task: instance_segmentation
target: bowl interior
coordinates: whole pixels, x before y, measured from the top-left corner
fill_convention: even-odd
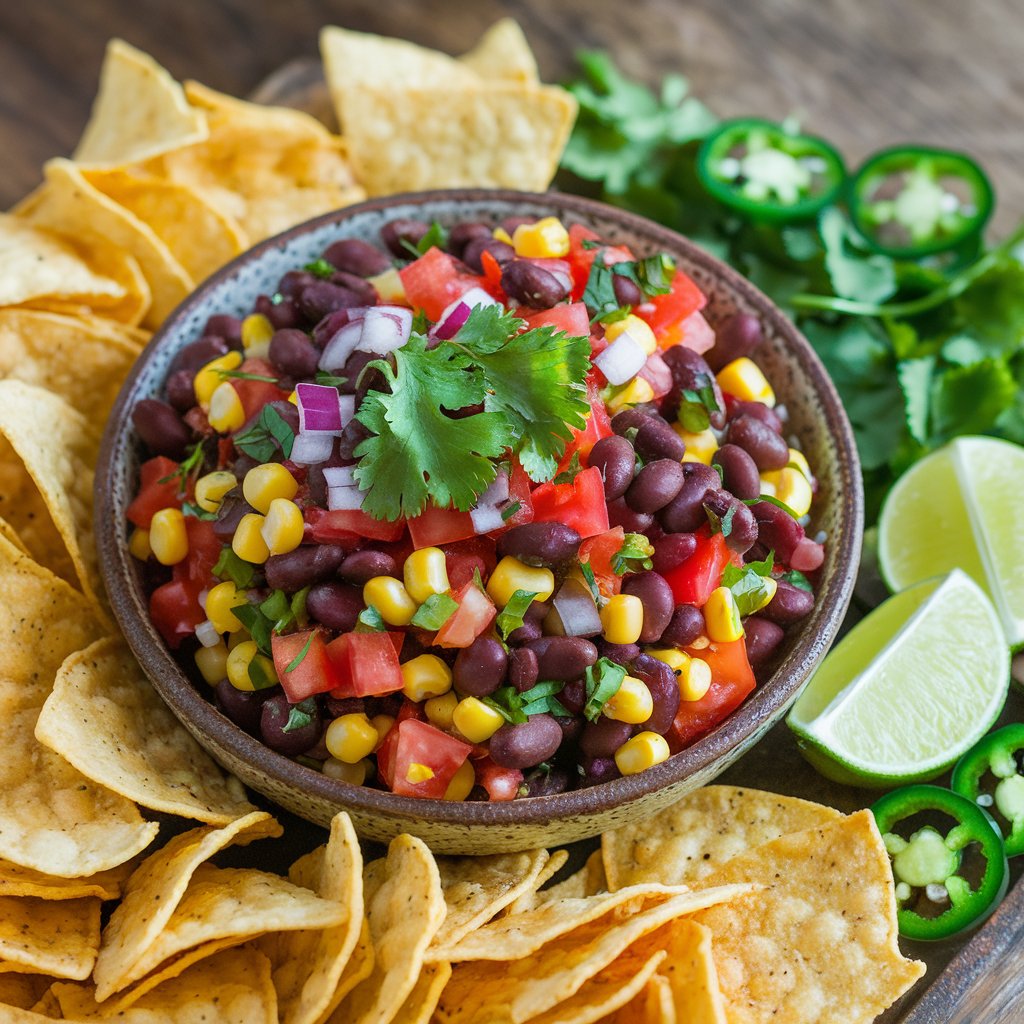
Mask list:
[[[385,839],[404,830],[415,831],[440,849],[467,852],[528,847],[538,841],[573,840],[656,809],[719,774],[781,717],[832,642],[848,604],[858,563],[863,521],[860,475],[852,432],[834,388],[810,346],[771,302],[738,274],[680,236],[643,219],[596,202],[566,195],[456,190],[378,199],[325,215],[258,245],[211,277],[171,315],[146,348],[124,386],[107,426],[97,476],[96,528],[100,562],[112,607],[131,647],[156,688],[193,735],[242,781],[310,820],[326,823],[337,809],[349,810],[364,835]],[[199,336],[206,319],[215,313],[246,314],[257,295],[274,293],[279,276],[318,257],[330,242],[346,236],[378,243],[380,227],[393,218],[408,217],[450,225],[467,219],[491,222],[515,215],[542,217],[553,213],[591,228],[606,241],[628,245],[639,256],[667,250],[709,297],[705,314],[713,326],[735,312],[751,312],[763,322],[766,339],[756,357],[789,412],[789,430],[798,437],[820,484],[808,533],[823,531],[829,538],[814,611],[787,639],[785,652],[772,675],[734,714],[686,750],[649,771],[583,790],[502,804],[423,801],[338,782],[273,752],[229,721],[191,684],[150,623],[138,565],[128,552],[124,513],[137,482],[141,450],[131,428],[130,411],[137,400],[160,394],[173,355]]]

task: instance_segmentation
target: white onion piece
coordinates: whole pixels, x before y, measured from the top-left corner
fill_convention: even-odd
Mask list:
[[[495,478],[479,497],[477,503],[477,507],[495,507],[506,501],[510,495],[508,474],[503,470],[497,473]]]
[[[404,307],[390,306],[375,306],[368,309],[362,321],[362,329],[360,337],[355,347],[359,350],[379,354],[385,354],[402,347],[410,338],[412,322],[412,311]]]
[[[470,511],[471,520],[476,534],[481,535],[489,533],[504,526],[501,511],[494,505],[483,505]]]
[[[362,318],[345,325],[328,341],[318,362],[319,369],[327,371],[342,369],[360,340],[362,332]]]
[[[357,510],[361,508],[365,494],[355,486],[340,486],[338,487],[329,487],[327,499],[328,509],[332,511],[339,510]]]
[[[214,647],[220,642],[221,638],[214,625],[210,620],[205,620],[195,627],[195,635],[203,647],[210,648]]]
[[[325,467],[322,472],[328,488],[351,486],[356,486],[355,471],[355,465],[345,466]]]
[[[577,580],[569,578],[563,584],[553,602],[555,608],[566,636],[593,636],[600,632],[602,627],[599,613],[588,587]]]
[[[626,331],[621,334],[603,351],[593,360],[610,384],[621,385],[632,379],[647,361],[647,355],[641,344]]]
[[[333,449],[334,434],[309,434],[300,432],[295,438],[290,457],[291,461],[301,465],[311,465],[325,461],[331,456]]]

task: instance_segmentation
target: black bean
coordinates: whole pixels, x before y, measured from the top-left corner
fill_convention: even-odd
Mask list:
[[[226,679],[218,683],[214,691],[217,706],[227,717],[246,732],[258,736],[263,704],[267,699],[280,691],[275,687],[257,691],[239,691]]]
[[[705,354],[708,364],[716,373],[733,360],[750,355],[758,345],[762,343],[764,337],[761,322],[756,316],[746,313],[736,313],[723,322],[717,329],[715,345]]]
[[[470,242],[478,239],[486,241],[493,240],[492,229],[485,224],[477,222],[462,222],[453,226],[450,231],[446,248],[457,257],[461,258]]]
[[[643,625],[639,639],[640,643],[654,643],[658,641],[672,618],[675,604],[672,590],[665,578],[655,571],[646,571],[625,576],[622,585],[622,592],[639,598],[643,606]]]
[[[605,497],[609,501],[622,497],[633,480],[636,460],[633,447],[624,437],[614,434],[598,441],[593,447],[588,457],[588,466],[599,468],[604,479]]]
[[[677,604],[668,625],[662,634],[661,641],[664,645],[679,648],[687,647],[703,634],[705,629],[705,622],[700,609],[690,604]]]
[[[595,641],[600,657],[609,659],[622,666],[627,666],[641,653],[638,644],[613,644],[601,639]]]
[[[788,564],[796,548],[805,537],[805,533],[801,525],[783,509],[769,502],[759,502],[750,508],[758,525],[758,541],[768,550],[774,551],[777,559]]]
[[[560,702],[573,716],[582,715],[587,698],[585,683],[583,678],[578,678],[566,682],[562,691],[557,695]]]
[[[260,730],[263,741],[270,748],[289,757],[294,757],[307,751],[317,743],[321,736],[323,724],[319,711],[315,710],[308,723],[288,731],[284,728],[287,724],[292,706],[284,694],[278,694],[264,702],[261,712]]]
[[[697,544],[697,538],[691,533],[669,533],[652,542],[654,549],[652,564],[654,570],[664,575],[677,567],[691,557],[696,550]]]
[[[297,300],[299,308],[305,317],[311,322],[318,323],[330,314],[340,310],[363,305],[359,296],[347,289],[326,280],[318,280],[306,286],[300,293]]]
[[[623,436],[634,429],[638,431],[653,417],[657,414],[649,410],[645,411],[643,407],[628,408],[616,414],[611,418],[611,428],[616,435]]]
[[[675,345],[663,353],[663,358],[671,371],[673,380],[673,387],[665,399],[663,405],[663,414],[670,419],[674,419],[676,415],[685,390],[700,393],[703,388],[710,387],[713,393],[714,403],[718,406],[716,411],[708,410],[711,426],[718,428],[725,426],[726,418],[724,397],[712,371],[705,359],[699,354],[683,345]]]
[[[570,786],[570,776],[566,770],[557,766],[546,769],[536,769],[525,776],[524,783],[527,789],[527,795],[531,797],[549,796],[566,791]]]
[[[591,757],[583,756],[580,761],[580,766],[583,776],[580,782],[580,787],[587,787],[611,781],[622,776],[613,757]]]
[[[320,320],[314,327],[311,333],[311,339],[316,347],[322,351],[326,348],[328,344],[342,328],[353,322],[351,308],[343,308],[330,313]],[[327,368],[333,370],[335,366]]]
[[[742,554],[749,550],[757,540],[758,528],[750,508],[727,492],[720,489],[712,489],[705,495],[704,504],[710,521],[712,516],[717,518],[728,547],[732,550]]]
[[[296,297],[303,288],[317,280],[316,276],[306,270],[291,270],[282,275],[278,283],[277,290],[283,297],[291,299]]]
[[[515,249],[509,244],[497,239],[478,238],[470,241],[465,247],[461,257],[463,262],[476,273],[483,273],[482,255],[486,250],[501,266],[515,259]]]
[[[259,295],[254,305],[255,311],[265,316],[276,330],[298,327],[302,320],[302,315],[293,300],[285,298],[275,303],[269,296]]]
[[[576,637],[544,637],[539,640],[531,642],[528,647],[537,653],[540,679],[569,680],[582,676],[583,672],[597,661],[597,649],[591,641]]]
[[[230,350],[228,344],[222,337],[211,335],[205,335],[198,340],[187,345],[178,352],[171,362],[168,373],[172,374],[180,370],[187,370],[194,375],[202,366],[214,359],[225,354]]]
[[[343,464],[348,464],[355,461],[355,451],[364,440],[371,436],[372,432],[358,419],[353,418],[346,425],[336,445],[337,454],[343,460]]]
[[[501,285],[509,298],[521,305],[538,309],[549,309],[567,296],[568,288],[549,271],[529,260],[517,259],[505,265],[502,270]]]
[[[359,298],[361,305],[368,306],[376,304],[378,300],[378,295],[374,286],[367,280],[354,274],[344,271],[336,271],[329,279],[332,283],[344,288]]]
[[[784,439],[760,420],[748,415],[743,415],[729,422],[728,435],[728,443],[737,445],[749,454],[760,472],[782,469],[789,463],[789,449]]]
[[[338,698],[327,696],[324,703],[327,716],[332,719],[349,714],[366,713],[366,700],[360,697]]]
[[[508,658],[502,645],[498,640],[479,636],[469,647],[459,650],[453,669],[453,683],[458,690],[465,694],[478,697],[489,695],[504,683],[508,667]]]
[[[360,613],[364,606],[361,591],[355,587],[333,580],[319,583],[312,586],[307,596],[306,607],[310,616],[330,629],[340,632],[349,632],[354,629]]]
[[[195,375],[191,370],[182,369],[175,372],[168,377],[166,385],[166,394],[168,403],[180,413],[188,412],[196,403],[194,387],[194,379]]]
[[[665,459],[680,461],[685,453],[685,444],[683,440],[667,422],[659,416],[648,416],[645,422],[641,424],[633,444],[644,460]]]
[[[364,549],[347,555],[338,567],[338,576],[348,583],[361,587],[371,579],[378,576],[395,576],[398,568],[396,559],[388,553],[370,549]]]
[[[672,725],[678,711],[680,702],[680,689],[674,672],[666,663],[644,652],[633,662],[631,673],[645,683],[651,695],[654,707],[651,716],[643,725],[643,729],[663,735]]]
[[[203,336],[215,336],[224,340],[229,348],[236,349],[241,349],[242,345],[241,338],[241,328],[242,322],[240,318],[226,314],[216,314],[208,318],[203,330]]]
[[[156,399],[143,399],[135,403],[131,416],[135,431],[152,454],[178,460],[185,456],[187,447],[192,440],[192,432],[186,425],[177,411],[167,403]]]
[[[683,464],[684,482],[675,498],[659,514],[659,520],[666,533],[692,533],[708,521],[703,506],[707,491],[719,488],[720,480],[716,471],[702,463],[692,462]]]
[[[508,671],[507,676],[509,684],[522,693],[535,685],[539,678],[539,663],[535,652],[525,647],[511,649],[508,656]]]
[[[312,377],[317,371],[319,353],[305,332],[292,328],[275,331],[269,346],[269,359],[272,365],[281,372],[296,378]]]
[[[608,503],[608,515],[610,528],[621,526],[626,533],[644,533],[650,528],[654,521],[654,514],[637,512],[630,507],[623,497]]]
[[[501,767],[520,769],[531,767],[545,761],[555,754],[562,742],[563,734],[557,722],[548,714],[530,715],[526,722],[516,724],[508,723],[502,726],[491,736],[488,746],[488,753],[492,760]]]
[[[373,244],[357,239],[344,239],[333,243],[324,250],[323,258],[338,270],[354,274],[362,278],[372,277],[391,268],[391,260]]]
[[[635,511],[641,513],[653,513],[658,511],[674,499],[679,492],[685,479],[683,468],[680,462],[670,459],[656,459],[649,462],[641,469],[625,494],[625,501]]]
[[[754,401],[729,400],[729,419],[733,420],[745,415],[750,416],[762,422],[780,436],[784,434],[785,427],[779,415],[771,408],[763,403]]]
[[[643,295],[639,286],[631,279],[624,275],[615,273],[613,268],[612,284],[616,300],[620,306],[635,306],[643,302]]]
[[[514,236],[516,228],[523,225],[530,225],[536,223],[536,218],[524,215],[512,215],[501,220],[501,226],[510,236]]]
[[[508,638],[509,643],[517,645],[522,645],[539,638],[543,635],[543,630],[541,621],[536,620],[525,617],[523,625],[512,631]]]
[[[588,722],[584,728],[579,744],[581,751],[589,757],[612,757],[617,749],[628,740],[632,732],[632,725],[610,719],[602,715],[594,722]]]
[[[226,494],[222,500],[212,527],[215,535],[223,543],[230,543],[233,537],[238,524],[245,515],[256,511],[242,496],[241,486],[238,486]]]
[[[337,375],[344,377],[344,382],[338,385],[338,389],[341,394],[350,394],[355,395],[361,388],[366,389],[371,381],[376,387],[381,379],[380,374],[373,371],[367,372],[366,379],[362,378],[363,371],[369,363],[381,358],[379,354],[357,350],[349,355],[342,367],[328,368]]]
[[[510,555],[531,565],[555,565],[575,556],[581,541],[577,531],[561,523],[530,523],[514,527],[503,534],[497,541],[497,557],[500,559]]]
[[[267,584],[271,588],[293,593],[307,586],[330,579],[337,571],[346,555],[343,547],[330,544],[301,545],[290,552],[270,556],[264,566]]]
[[[807,616],[813,609],[815,600],[813,593],[793,585],[784,580],[778,580],[776,593],[769,604],[759,613],[765,618],[780,625],[792,624]]]
[[[430,225],[423,221],[415,219],[398,218],[387,223],[381,229],[382,240],[392,254],[399,259],[407,260],[414,257],[407,245],[415,248],[430,229]]]
[[[776,623],[760,616],[751,616],[744,621],[746,652],[751,666],[756,669],[763,665],[772,657],[785,635],[782,627]]]
[[[760,493],[761,482],[757,466],[752,457],[741,447],[732,443],[724,445],[715,452],[712,462],[721,468],[723,485],[728,491],[741,500],[756,499]]]

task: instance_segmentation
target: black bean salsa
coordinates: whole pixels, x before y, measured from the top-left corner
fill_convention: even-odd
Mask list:
[[[763,334],[757,318],[739,313],[712,328],[701,313],[706,298],[664,252],[640,258],[583,227],[549,217],[451,226],[396,219],[382,229],[382,247],[342,238],[303,268],[289,271],[244,319],[218,314],[172,361],[162,398],[142,399],[133,410],[133,425],[148,454],[131,507],[129,549],[140,562],[153,622],[186,669],[226,716],[275,751],[335,779],[417,797],[504,800],[557,793],[644,771],[694,742],[732,712],[770,668],[787,628],[810,613],[825,539],[804,534],[817,483],[769,383],[753,359]]]

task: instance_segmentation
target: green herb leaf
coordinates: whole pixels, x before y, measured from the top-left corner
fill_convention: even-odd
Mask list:
[[[712,534],[721,533],[724,537],[728,537],[731,533],[736,506],[731,503],[724,516],[719,517],[707,504],[704,504],[704,510],[709,521],[710,529]]]
[[[263,408],[257,421],[249,430],[234,437],[234,446],[239,450],[260,462],[270,462],[279,450],[287,459],[291,454],[295,436],[290,426],[272,406],[268,405]]]
[[[258,605],[247,604],[232,608],[233,613],[248,631],[262,653],[268,656],[272,656],[271,639],[271,633],[273,624],[261,611]]]
[[[893,261],[888,257],[876,254],[870,255],[855,250],[851,230],[845,217],[837,208],[831,207],[822,212],[819,224],[822,241],[825,248],[825,263],[836,295],[845,298],[855,298],[860,301],[881,302],[893,295],[896,289],[896,277]]]
[[[312,629],[303,647],[293,660],[286,666],[285,671],[287,674],[296,670],[305,658],[312,644],[316,631]]]
[[[357,618],[357,625],[356,630],[362,632],[378,632],[387,631],[387,626],[379,610],[371,604],[361,611]]]
[[[589,560],[580,563],[581,572],[594,600],[595,604],[599,607],[601,606],[601,595],[600,590],[597,584],[594,572]]]
[[[596,663],[585,670],[584,677],[587,700],[584,709],[584,716],[591,722],[597,721],[606,702],[617,693],[627,673],[625,668],[607,658],[600,658]]]
[[[793,569],[784,574],[781,579],[795,587],[805,591],[813,593],[813,587],[805,575],[798,570]]]
[[[185,501],[182,505],[182,514],[188,516],[204,521],[213,521],[217,519],[216,513],[208,512],[191,502]]]
[[[800,518],[792,508],[788,505],[772,495],[763,494],[758,497],[753,499],[744,499],[743,504],[753,506],[763,502],[769,503],[781,509],[795,519]],[[710,519],[713,514],[705,505],[705,509]],[[712,532],[715,532],[713,525]]]
[[[428,230],[415,245],[406,239],[401,240],[402,247],[415,259],[423,255],[433,247],[444,248],[448,240],[448,231],[435,219]]]
[[[232,379],[238,379],[271,383],[276,385],[278,382],[278,378],[266,375],[260,375],[232,369],[219,369],[215,371],[221,380]]]
[[[338,269],[323,258],[319,258],[306,264],[303,269],[308,272],[321,279],[326,279],[331,277]]]
[[[487,706],[498,712],[506,722],[513,724],[521,724],[527,720],[527,716],[522,709],[522,700],[520,694],[511,686],[504,686],[497,689],[492,695],[481,698],[482,702]]]
[[[522,507],[522,502],[516,501],[507,506],[501,513],[502,522],[507,522],[517,514]]]
[[[330,386],[339,387],[343,385],[347,382],[347,378],[342,376],[334,375],[322,370],[318,370],[315,375],[315,383],[326,386]]]
[[[196,442],[195,444],[188,446],[188,453],[178,466],[174,472],[158,480],[160,484],[178,481],[178,494],[182,495],[186,492],[189,481],[197,476],[202,469],[205,459],[205,454],[202,442]]]
[[[720,411],[714,388],[714,381],[708,374],[698,373],[696,379],[697,389],[683,389],[678,413],[678,419],[684,429],[692,433],[699,433],[710,427],[710,415]]]
[[[496,625],[502,636],[506,641],[511,633],[523,625],[525,613],[537,596],[536,592],[529,592],[518,588],[513,594],[503,610],[496,616]]]
[[[571,460],[566,469],[554,477],[552,481],[555,485],[571,484],[579,473],[583,471],[583,467],[581,466],[578,451],[573,453]]]
[[[243,560],[235,553],[230,545],[224,545],[212,571],[214,575],[223,580],[228,579],[232,581],[238,589],[243,590],[247,589],[253,585],[255,574],[255,569],[253,565]]]
[[[311,724],[316,714],[316,697],[308,697],[298,703],[291,705],[288,719],[282,727],[283,732],[295,731]]]
[[[741,567],[728,565],[722,575],[722,585],[730,589],[735,599],[741,617],[749,615],[766,605],[770,599],[771,590],[767,581],[771,578],[774,561],[773,552],[764,560],[747,563]]]
[[[267,689],[277,685],[277,679],[268,669],[260,657],[254,657],[250,662],[247,669],[247,673],[250,680],[256,690]]]
[[[448,593],[441,594],[431,594],[421,605],[411,620],[411,624],[420,628],[433,631],[439,630],[451,617],[458,609],[459,605]]]
[[[624,537],[623,543],[612,559],[612,568],[614,573],[618,575],[645,570],[650,570],[652,566],[651,556],[654,549],[645,535],[636,533],[626,533]]]

